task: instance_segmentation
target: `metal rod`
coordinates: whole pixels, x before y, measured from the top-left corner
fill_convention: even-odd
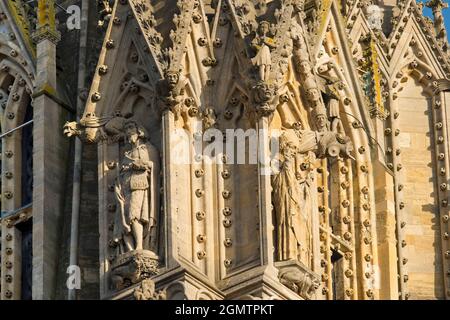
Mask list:
[[[6,132],[0,135],[0,139],[2,139],[8,135],[20,129],[33,123],[33,120],[31,120],[27,122],[22,124],[21,125]]]
[[[16,214],[22,211],[32,207],[32,203],[30,203],[24,206],[14,210],[1,212],[1,218],[3,219]]]
[[[79,230],[81,186],[82,160],[82,155],[83,147],[80,139],[75,139],[75,147],[73,179],[72,202],[71,224],[70,245],[70,265],[74,266],[78,265]],[[89,0],[83,0],[82,5],[82,28],[80,34],[79,61],[78,87],[79,93],[85,86],[85,79],[86,69],[85,64],[87,53],[87,38],[88,20]],[[77,300],[77,294],[76,289],[68,289],[68,300]],[[77,108],[77,120],[79,120],[84,102],[78,97]]]

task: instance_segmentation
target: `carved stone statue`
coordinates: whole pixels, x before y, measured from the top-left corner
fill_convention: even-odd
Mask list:
[[[298,165],[297,160],[298,149],[294,142],[284,133],[280,138],[279,172],[272,177],[273,199],[275,212],[277,245],[276,249],[278,261],[291,260],[299,260],[300,256],[300,247],[307,245],[302,242],[302,232],[305,232],[306,226],[303,222],[306,220],[301,216],[300,191],[300,186],[297,180],[296,169]]]
[[[118,245],[120,253],[123,253],[136,250],[151,250],[150,246],[155,242],[156,213],[153,209],[152,201],[156,201],[156,195],[157,193],[154,176],[160,173],[155,171],[158,161],[158,153],[154,146],[150,144],[147,140],[144,129],[133,120],[127,120],[124,126],[124,130],[127,143],[131,149],[125,152],[124,156],[121,162],[120,174],[116,180],[115,191],[117,203],[116,217],[114,227],[114,242]]]
[[[255,38],[253,39],[252,44],[253,49],[257,52],[256,56],[252,60],[253,64],[258,67],[259,72],[260,80],[264,81],[268,80],[270,74],[270,70],[272,62],[271,59],[271,49],[276,48],[273,39],[269,37],[270,29],[270,24],[266,21],[262,21],[259,25],[257,33]]]
[[[316,131],[303,130],[294,125],[288,125],[288,129],[284,131],[279,140],[280,150],[278,158],[278,172],[272,178],[273,198],[276,226],[276,249],[278,261],[294,260],[300,262],[307,267],[311,266],[312,244],[312,214],[316,208],[313,182],[314,178],[313,171],[316,158],[335,157],[339,156],[350,157],[353,147],[349,138],[338,133],[329,130],[329,124],[325,108],[318,107],[315,111]]]

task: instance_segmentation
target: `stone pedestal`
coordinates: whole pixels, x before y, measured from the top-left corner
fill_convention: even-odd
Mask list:
[[[112,283],[117,290],[121,289],[140,282],[157,274],[158,272],[159,259],[153,252],[144,250],[137,250],[135,251],[129,252],[119,256],[114,260],[111,266],[111,277]]]

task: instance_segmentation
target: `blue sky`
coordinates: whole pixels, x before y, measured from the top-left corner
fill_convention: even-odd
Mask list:
[[[444,9],[443,12],[445,22],[447,30],[447,34],[449,37],[450,29],[450,8],[446,8],[448,9]],[[424,15],[428,17],[433,18],[432,11],[431,9],[424,6],[424,10],[423,11]],[[426,2],[428,1],[417,0],[417,2]],[[448,1],[444,0],[444,1],[448,3]]]

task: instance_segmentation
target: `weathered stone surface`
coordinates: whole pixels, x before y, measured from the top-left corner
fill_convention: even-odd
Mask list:
[[[335,1],[259,1],[233,0],[223,2],[200,0],[63,1],[63,6],[84,4],[81,31],[68,31],[62,14],[55,19],[54,0],[39,1],[37,26],[29,22],[33,4],[16,0],[0,6],[0,101],[3,133],[24,123],[27,115],[34,120],[32,138],[21,129],[2,138],[1,299],[35,298],[120,299],[152,300],[189,299],[450,299],[449,184],[449,145],[450,61],[442,11],[446,6],[441,0],[428,1],[435,20],[424,18],[417,2],[370,4],[346,1],[340,8]],[[68,296],[67,280],[70,257],[78,262],[81,289]],[[32,267],[28,268],[30,253],[22,249],[29,239],[25,226],[32,217]],[[32,204],[23,203],[29,198],[25,186],[31,169],[33,178]],[[75,139],[83,141],[83,148],[73,147]],[[33,152],[23,144],[32,139]],[[78,239],[77,248],[71,247],[71,239]],[[25,285],[33,274],[31,290]]]

